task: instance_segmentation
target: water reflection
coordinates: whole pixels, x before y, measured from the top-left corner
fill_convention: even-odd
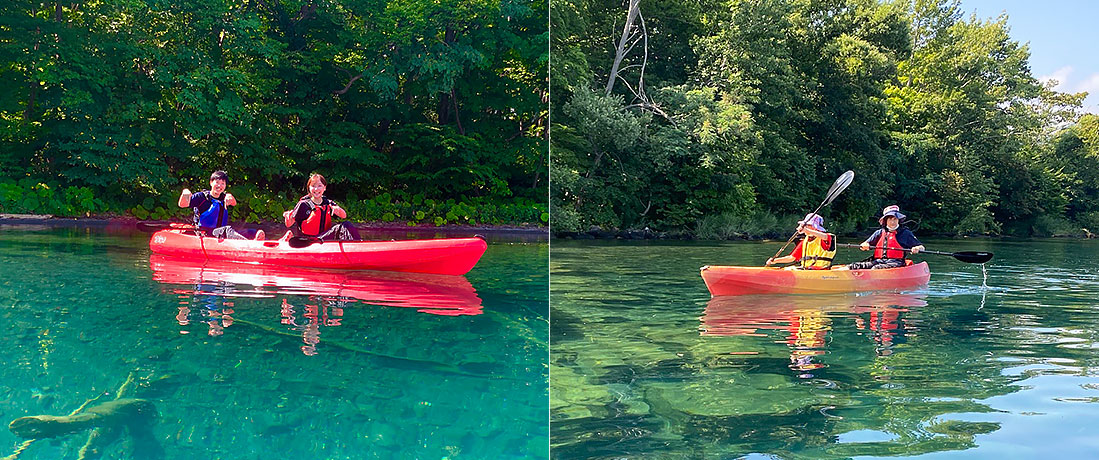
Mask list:
[[[179,299],[176,321],[182,326],[198,323],[207,323],[209,336],[220,336],[234,323],[234,298],[280,298],[281,323],[302,336],[302,353],[315,356],[323,328],[341,327],[345,309],[357,302],[394,307],[413,308],[422,313],[447,316],[478,315],[483,313],[482,301],[473,287],[464,276],[358,271],[333,271],[304,268],[187,260],[152,254],[149,261],[153,279],[166,285]],[[187,334],[190,330],[184,329],[180,333]]]
[[[813,371],[827,366],[817,360],[826,350],[834,320],[842,314],[851,315],[857,330],[862,331],[874,342],[877,356],[890,355],[896,338],[917,329],[915,324],[902,318],[901,314],[911,308],[927,306],[923,294],[872,293],[863,295],[762,295],[713,297],[708,303],[701,318],[700,336],[750,336],[767,337],[766,331],[782,331],[786,334],[779,343],[785,343],[790,351],[790,368],[799,378],[814,378]],[[759,354],[750,350],[733,350],[730,354]]]

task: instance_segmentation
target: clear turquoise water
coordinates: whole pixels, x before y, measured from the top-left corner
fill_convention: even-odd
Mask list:
[[[985,268],[942,256],[916,256],[930,263],[933,276],[928,287],[910,293],[827,297],[781,296],[711,299],[697,271],[706,264],[758,265],[781,246],[772,242],[700,243],[572,242],[554,240],[551,253],[551,459],[870,458],[904,456],[927,458],[1095,458],[1099,447],[1099,257],[1099,242],[1075,240],[992,241],[984,240],[929,240],[926,247],[943,251],[988,250],[997,255]],[[863,255],[840,251],[839,259],[849,262]]]
[[[121,233],[90,229],[36,229],[0,227],[0,324],[0,419],[5,423],[27,415],[67,415],[92,398],[91,407],[121,397],[151,400],[160,416],[149,422],[151,438],[121,430],[117,441],[103,445],[100,458],[233,459],[307,458],[346,459],[375,458],[547,458],[547,244],[493,241],[479,265],[455,285],[426,282],[430,295],[413,298],[424,308],[406,308],[409,300],[357,292],[355,298],[308,283],[256,286],[223,279],[180,282],[154,281],[146,233]],[[23,459],[75,458],[90,436],[83,432],[35,442],[19,456]],[[10,454],[22,442],[7,430],[0,430],[0,456]],[[453,300],[473,304],[455,315]],[[442,302],[442,313],[427,311]]]

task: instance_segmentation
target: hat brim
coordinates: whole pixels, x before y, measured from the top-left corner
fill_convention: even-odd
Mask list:
[[[879,223],[884,224],[885,220],[889,217],[895,217],[899,220],[904,220],[906,216],[904,214],[894,211],[892,211],[887,214],[879,218]]]

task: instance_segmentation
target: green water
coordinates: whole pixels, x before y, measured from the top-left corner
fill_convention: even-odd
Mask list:
[[[172,283],[153,280],[147,234],[83,229],[33,229],[0,226],[0,326],[0,422],[31,415],[68,415],[88,400],[99,397],[89,407],[124,397],[145,399],[156,405],[156,419],[124,420],[134,428],[99,431],[119,437],[111,443],[101,440],[100,458],[371,459],[547,458],[547,244],[491,241],[484,258],[455,288],[428,284],[430,295],[418,297],[429,308],[436,299],[455,298],[475,304],[462,309],[405,308],[369,293],[356,298],[309,286],[254,286],[223,280]],[[90,435],[90,430],[35,442],[18,457],[24,459],[76,459]],[[0,428],[0,456],[9,455],[23,440]]]
[[[1053,453],[1066,458],[1095,458],[1099,443],[1099,301],[1099,242],[1075,240],[994,241],[980,240],[929,240],[926,247],[942,251],[987,250],[997,254],[985,269],[942,256],[915,256],[930,263],[932,275],[929,287],[908,293],[826,297],[780,296],[711,299],[697,269],[704,265],[758,265],[778,249],[779,243],[653,243],[554,241],[551,253],[551,459],[864,458],[908,455],[930,458],[1036,458]],[[862,254],[840,251],[839,260],[851,261]]]

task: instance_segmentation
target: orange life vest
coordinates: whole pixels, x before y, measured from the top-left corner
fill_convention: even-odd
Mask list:
[[[875,248],[874,257],[876,259],[886,258],[893,259],[904,259],[906,256],[904,249],[896,240],[896,231],[890,231],[884,228]]]
[[[332,226],[332,205],[330,200],[323,200],[321,206],[314,203],[307,197],[301,200],[310,207],[310,214],[301,224],[302,233],[311,236],[318,236],[330,229]]]

